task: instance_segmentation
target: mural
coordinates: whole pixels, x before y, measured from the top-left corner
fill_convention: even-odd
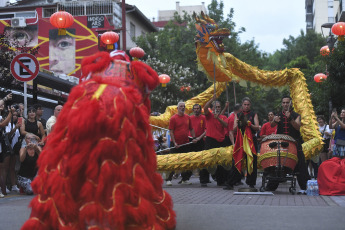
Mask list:
[[[70,74],[74,73],[75,69],[75,56],[76,50],[75,33],[75,29],[67,29],[66,35],[60,36],[58,34],[58,29],[50,29],[49,32],[49,70],[57,74]]]
[[[99,15],[93,17],[87,16],[74,16],[74,24],[68,28],[66,36],[57,36],[57,29],[50,24],[49,18],[42,18],[42,8],[36,8],[38,19],[34,18],[30,18],[26,19],[27,26],[22,28],[12,28],[10,20],[0,20],[0,33],[6,33],[14,43],[16,41],[21,44],[27,43],[27,46],[34,47],[40,46],[39,52],[36,56],[39,62],[41,68],[51,71],[58,75],[60,74],[64,74],[77,77],[81,77],[81,60],[85,57],[98,51],[98,35],[108,30],[115,30],[112,20],[113,16],[109,15],[105,16]]]

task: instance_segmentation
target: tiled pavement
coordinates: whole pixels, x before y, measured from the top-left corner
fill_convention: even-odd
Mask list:
[[[345,196],[320,196],[294,195],[288,192],[290,185],[287,183],[281,183],[276,191],[271,195],[235,195],[234,192],[237,192],[238,188],[246,187],[246,185],[235,187],[235,190],[227,191],[229,190],[223,190],[222,187],[217,186],[215,180],[206,187],[200,187],[199,178],[193,175],[191,179],[192,185],[185,185],[177,184],[180,178],[172,180],[173,186],[169,186],[163,185],[163,188],[172,196],[174,204],[213,204],[234,205],[281,206],[338,206],[345,207]],[[261,177],[258,176],[256,188],[260,189],[261,183]],[[297,184],[297,186],[297,192],[299,189]]]

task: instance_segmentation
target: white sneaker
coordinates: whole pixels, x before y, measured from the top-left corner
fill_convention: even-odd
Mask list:
[[[6,187],[6,192],[8,195],[11,191],[7,189],[9,188]]]
[[[193,183],[188,180],[185,181],[182,181],[181,184],[190,185]]]
[[[13,193],[14,192],[18,192],[19,194],[20,190],[17,186],[18,185],[13,185],[12,188]]]
[[[166,185],[168,186],[172,186],[172,182],[170,181],[166,181]]]
[[[305,195],[306,194],[306,190],[301,190],[297,192],[297,194],[301,194]]]
[[[5,197],[0,190],[0,198],[4,198]]]

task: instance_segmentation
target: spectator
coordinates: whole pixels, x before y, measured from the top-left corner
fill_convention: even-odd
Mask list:
[[[226,186],[223,190],[233,190],[233,186],[242,178],[241,171],[242,173],[242,161],[246,159],[247,165],[247,173],[246,184],[248,184],[250,188],[254,188],[256,184],[257,172],[257,142],[255,134],[259,129],[259,120],[258,116],[255,112],[251,110],[251,101],[248,97],[242,98],[242,111],[235,116],[234,126],[233,129],[236,130],[237,128],[237,136],[234,148],[234,153],[233,157],[234,163],[228,175]],[[242,136],[246,135],[248,139],[248,146],[251,146],[249,152],[243,152],[244,138],[242,141]],[[248,135],[252,135],[251,139]],[[250,129],[247,131],[248,127]]]
[[[41,104],[36,104],[33,106],[36,110],[36,120],[41,122],[45,131],[46,131],[46,123],[47,121],[42,117],[43,115],[43,108]]]
[[[16,181],[15,165],[17,160],[17,156],[19,155],[19,151],[15,146],[18,142],[20,135],[19,129],[21,125],[18,121],[18,111],[14,111],[12,117],[11,121],[6,128],[6,133],[9,141],[11,145],[12,151],[4,156],[4,167],[3,176],[5,183],[6,181],[7,176],[8,172],[10,176],[11,187],[11,191],[18,192],[19,192]],[[6,193],[10,192],[6,187]]]
[[[6,193],[5,184],[5,177],[4,179],[2,175],[3,167],[3,163],[5,155],[8,151],[9,150],[6,143],[5,144],[5,139],[3,135],[2,136],[3,132],[2,130],[0,133],[0,188],[1,186],[0,193],[0,198],[3,198]],[[15,110],[13,107],[10,109],[8,114],[6,118],[4,120],[2,116],[4,115],[5,101],[2,99],[0,99],[0,129],[5,129],[5,128],[8,124],[12,118],[12,114],[13,114]],[[6,98],[8,95],[5,97]]]
[[[214,148],[218,148],[223,146],[223,142],[225,138],[224,127],[227,127],[227,122],[220,117],[221,109],[221,104],[218,100],[217,102],[215,94],[212,99],[205,104],[204,109],[205,116],[206,120],[206,131],[205,148],[206,150]],[[226,173],[225,169],[221,166],[217,166],[216,174],[215,176],[217,181],[217,185],[220,186],[225,182],[225,177],[224,179]],[[206,187],[209,182],[209,173],[207,169],[200,169],[200,182],[202,187]],[[212,112],[208,110],[212,104]]]
[[[54,125],[55,125],[57,118],[63,107],[62,105],[57,105],[54,110],[54,115],[49,118],[46,124],[47,131],[47,135],[49,135],[49,134],[52,130]]]
[[[45,133],[43,126],[41,122],[36,120],[36,112],[35,108],[31,107],[29,107],[27,112],[28,116],[28,117],[23,123],[20,129],[21,135],[24,136],[28,133],[35,135],[36,140],[40,143],[38,144],[42,146],[44,145],[43,140],[45,137],[46,136]],[[23,143],[24,145],[24,147],[26,143],[24,138]]]
[[[20,103],[18,104],[19,108],[19,115],[17,116],[21,117],[24,117],[24,104],[22,103]]]
[[[32,195],[33,193],[31,186],[31,183],[36,175],[37,171],[37,161],[38,157],[42,150],[38,143],[36,139],[36,135],[29,133],[27,133],[25,137],[26,146],[21,148],[20,151],[20,155],[19,153],[21,165],[18,175],[18,183],[19,185],[24,191],[27,195]]]
[[[185,153],[190,152],[190,146],[185,144],[189,142],[189,136],[188,138],[189,131],[193,138],[193,142],[196,143],[195,134],[192,126],[190,117],[185,114],[185,102],[178,102],[177,109],[178,113],[172,116],[170,120],[169,127],[171,137],[171,141],[174,148],[170,151],[173,153]],[[182,180],[178,183],[185,184],[191,184],[189,180],[192,174],[190,170],[181,172]],[[172,185],[171,181],[174,174],[172,171],[166,180],[166,184],[170,186]]]
[[[336,111],[333,112],[331,116],[331,118],[334,118],[336,122],[332,124],[330,122],[331,128],[335,128],[335,138],[334,136],[335,143],[333,149],[333,155],[331,156],[335,157],[344,158],[345,156],[345,109],[344,107],[341,111],[340,118],[338,116]]]

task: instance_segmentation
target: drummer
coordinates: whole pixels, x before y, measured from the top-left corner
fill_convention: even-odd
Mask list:
[[[306,194],[306,188],[308,177],[308,173],[304,154],[302,149],[302,145],[303,141],[300,133],[301,121],[301,116],[292,109],[292,99],[288,96],[284,96],[282,99],[282,111],[278,115],[273,117],[275,118],[271,122],[271,127],[277,126],[277,134],[283,134],[288,135],[295,139],[297,143],[297,150],[298,162],[294,171],[298,171],[297,178],[298,183],[301,189],[297,194]],[[274,191],[278,187],[279,183],[275,183],[270,181],[267,185],[267,190]]]
[[[260,131],[260,141],[267,136],[273,134],[275,134],[277,130],[277,126],[271,127],[271,122],[272,122],[274,118],[274,114],[271,110],[268,114],[268,122],[264,123]]]

